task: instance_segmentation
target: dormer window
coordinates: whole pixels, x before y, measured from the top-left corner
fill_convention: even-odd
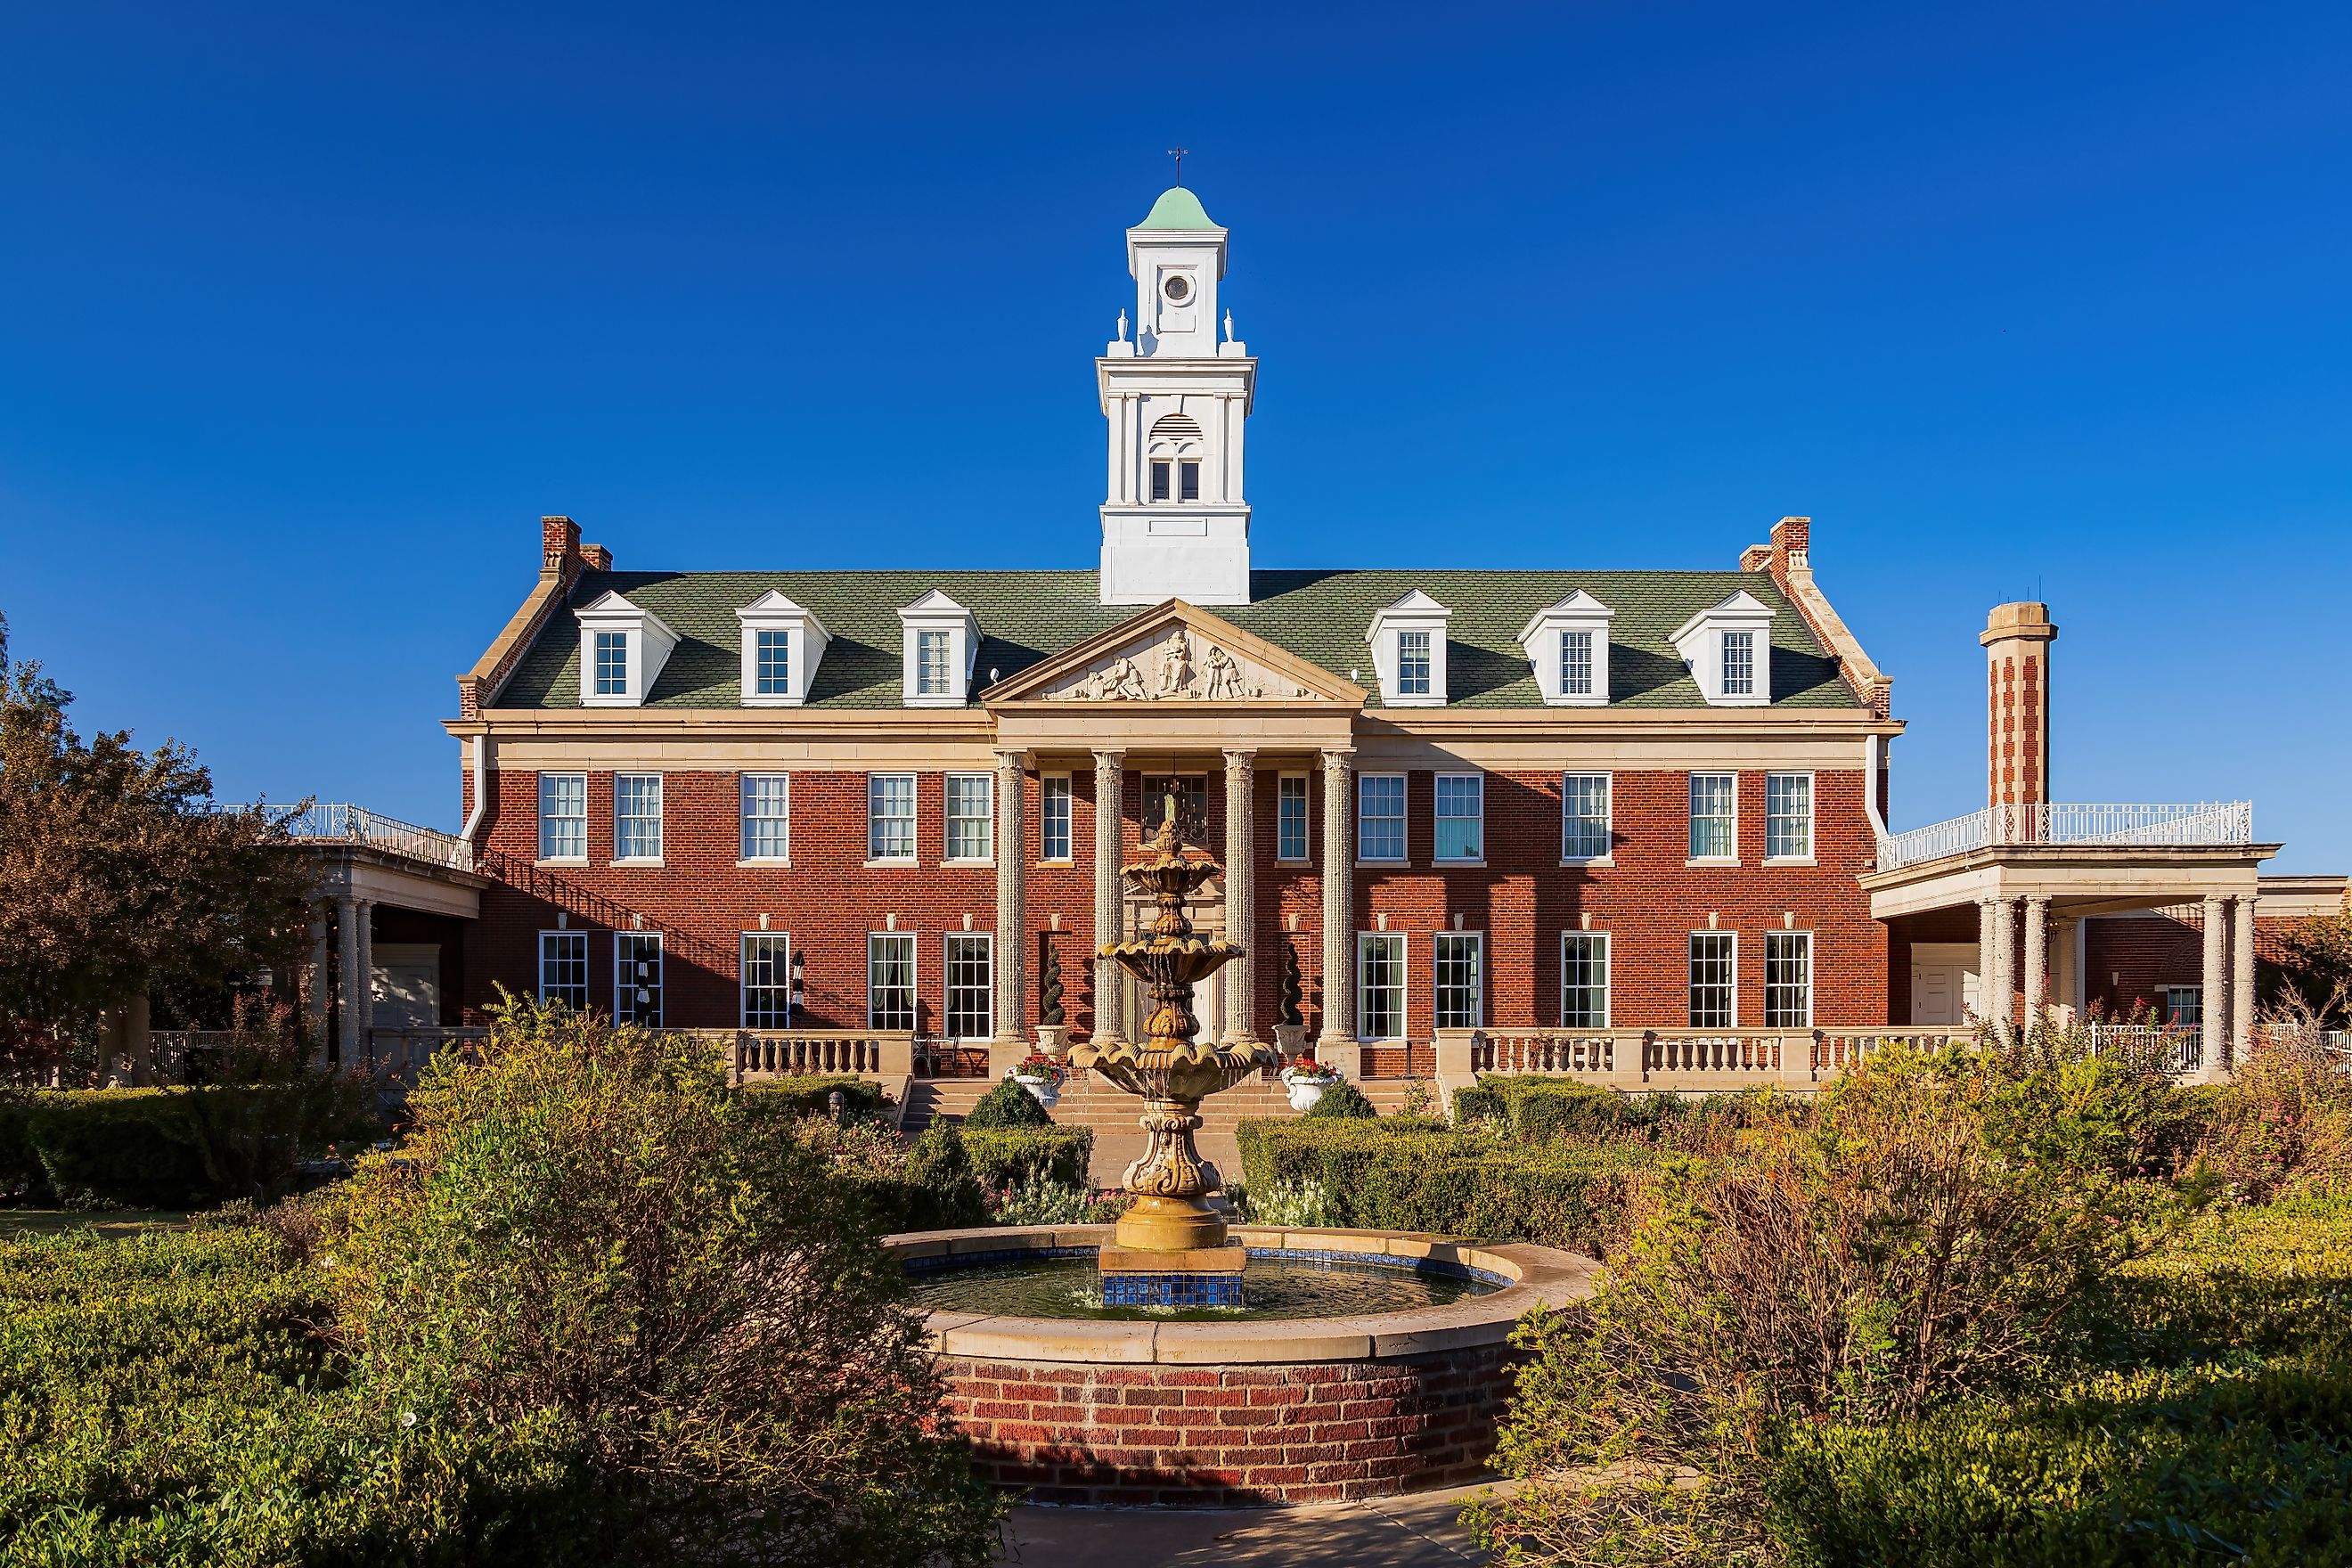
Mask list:
[[[741,702],[750,707],[799,706],[805,702],[831,636],[814,615],[782,594],[772,589],[736,613],[741,634]]]
[[[1580,589],[1536,614],[1518,634],[1543,699],[1549,705],[1603,705],[1609,699],[1609,647],[1613,610]]]
[[[640,706],[646,701],[678,639],[677,635],[656,616],[610,590],[574,612],[580,627],[581,703],[584,706]]]
[[[1669,638],[1689,669],[1703,699],[1711,705],[1763,706],[1770,702],[1770,624],[1776,612],[1743,589],[1690,618]]]
[[[976,623],[970,611],[936,589],[898,612],[902,626],[903,690],[908,706],[960,706],[968,701],[980,638]]]
[[[1447,634],[1451,610],[1417,589],[1376,614],[1368,636],[1384,703],[1391,706],[1443,706],[1447,697]]]

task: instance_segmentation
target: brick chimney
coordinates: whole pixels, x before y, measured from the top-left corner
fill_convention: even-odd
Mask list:
[[[567,516],[549,515],[542,517],[542,575],[557,575],[568,580],[576,575],[581,563],[581,532],[578,525]]]
[[[1994,606],[1979,640],[1988,653],[1988,806],[2041,805],[2051,800],[2049,700],[2050,647],[2058,633],[2042,602],[2015,602]]]

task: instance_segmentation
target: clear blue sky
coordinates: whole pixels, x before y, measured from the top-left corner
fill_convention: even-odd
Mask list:
[[[1980,625],[1992,602],[2043,595],[2059,620],[2056,774],[2064,799],[2252,798],[2284,870],[2352,867],[2342,622],[2352,551],[2352,17],[2343,5],[1290,6],[395,7],[72,5],[0,12],[0,607],[95,724],[194,743],[226,797],[320,794],[446,826],[458,816],[454,685],[534,581],[539,514],[570,512],[627,568],[1091,565],[1103,463],[1090,361],[1129,298],[1119,237],[1168,181],[1168,146],[1233,240],[1227,300],[1263,368],[1249,449],[1257,563],[1725,567],[1782,513],[1810,513],[1822,582],[1897,685],[1896,826],[1980,805]]]

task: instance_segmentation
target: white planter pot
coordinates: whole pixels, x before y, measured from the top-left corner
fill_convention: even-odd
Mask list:
[[[1328,1084],[1294,1080],[1289,1080],[1286,1085],[1289,1104],[1294,1110],[1304,1114],[1317,1105],[1328,1089]]]
[[[1058,1086],[1045,1079],[1016,1076],[1014,1079],[1045,1109],[1050,1111],[1058,1101]]]

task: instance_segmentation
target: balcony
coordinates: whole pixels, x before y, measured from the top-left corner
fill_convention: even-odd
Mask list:
[[[1877,869],[1883,872],[2001,846],[2105,846],[2127,847],[2242,846],[2253,843],[2251,801],[2165,805],[2044,804],[1990,807],[1957,818],[1880,838],[1877,850]]]

